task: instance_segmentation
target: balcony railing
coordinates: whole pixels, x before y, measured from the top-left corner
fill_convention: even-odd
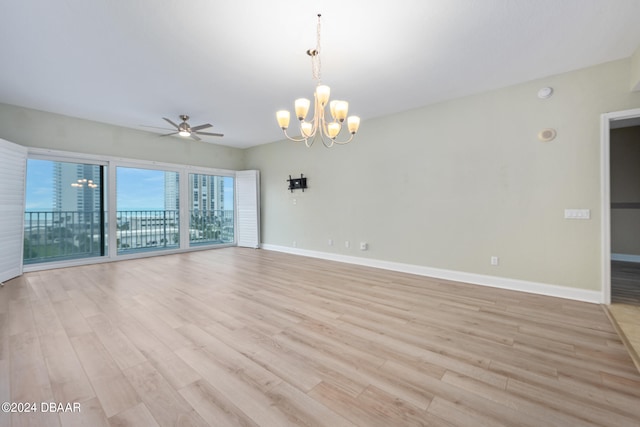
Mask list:
[[[178,248],[180,243],[179,222],[179,211],[175,210],[137,210],[135,211],[117,211],[117,241],[118,253],[128,252],[132,251],[165,249],[172,248]]]
[[[48,261],[100,256],[105,254],[105,243],[100,212],[88,211],[74,211],[36,212],[26,211],[25,215],[24,228],[24,263],[28,264]]]
[[[233,243],[234,239],[234,210],[201,210],[195,209],[190,211],[189,240],[191,246],[198,245]]]
[[[104,256],[107,252],[107,226],[100,223],[108,217],[93,211],[53,211],[42,212],[26,211],[25,215],[24,244],[24,264],[90,257]],[[117,211],[116,232],[117,254],[133,253],[141,251],[162,250],[180,247],[180,219],[178,210],[138,210],[134,211]],[[196,210],[189,211],[189,246],[222,244],[234,242],[234,210]]]

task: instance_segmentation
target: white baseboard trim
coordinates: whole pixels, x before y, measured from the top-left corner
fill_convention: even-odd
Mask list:
[[[614,261],[620,261],[627,262],[640,263],[640,255],[620,254],[616,254],[612,253],[611,256],[611,260]]]
[[[268,244],[261,244],[262,249],[346,263],[371,267],[429,277],[460,282],[543,295],[599,304],[603,303],[601,291],[592,291],[542,283],[532,282],[514,279],[448,270],[409,264],[343,255]]]

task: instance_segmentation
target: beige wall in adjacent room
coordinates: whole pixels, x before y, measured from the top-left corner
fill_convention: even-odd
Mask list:
[[[611,250],[613,254],[634,255],[640,256],[640,126],[635,126],[611,130],[610,140],[611,188]]]
[[[245,168],[262,170],[262,241],[267,244],[305,249],[409,264],[591,290],[600,290],[601,208],[600,179],[600,117],[602,113],[640,107],[640,93],[630,91],[630,60],[626,59],[363,122],[355,142],[328,150],[317,144],[310,149],[287,140],[247,149]],[[302,173],[309,179],[306,192],[288,192],[286,178]],[[565,208],[591,209],[591,220],[564,220]],[[536,136],[542,128],[556,128],[558,137],[552,142],[540,142]],[[547,101],[536,97],[538,89],[551,85],[556,93]],[[490,266],[490,256],[499,256],[500,265]],[[370,250],[360,251],[358,242],[367,242]],[[351,109],[356,113],[359,107],[352,102]],[[345,248],[344,241],[350,241],[350,248]]]
[[[0,138],[25,146],[97,155],[189,165],[235,170],[244,168],[244,151],[239,149],[173,137],[160,138],[158,134],[141,131],[55,114],[8,105],[0,103]]]
[[[640,91],[640,45],[631,57],[631,73],[630,77],[632,90],[636,91]]]

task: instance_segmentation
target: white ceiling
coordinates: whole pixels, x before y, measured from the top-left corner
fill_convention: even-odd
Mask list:
[[[350,112],[367,119],[630,56],[640,44],[640,0],[270,0],[0,0],[0,102],[159,133],[163,131],[140,125],[164,127],[163,116],[179,122],[179,114],[190,114],[192,126],[208,122],[215,126],[208,131],[225,133],[225,138],[206,137],[205,141],[243,148],[282,139],[274,114],[277,109],[291,109],[295,97],[312,97],[314,85],[307,49],[315,47],[316,13],[322,13],[322,78],[332,89],[332,96],[350,100]]]

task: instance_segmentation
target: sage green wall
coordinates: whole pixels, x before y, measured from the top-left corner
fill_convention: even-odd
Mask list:
[[[127,158],[235,170],[242,169],[244,164],[244,151],[239,149],[172,137],[161,138],[156,134],[55,114],[8,105],[0,103],[0,138],[26,146],[89,154]]]
[[[635,203],[640,205],[640,126],[623,128],[611,130],[610,141],[611,187],[611,203]],[[615,254],[634,255],[640,256],[640,209],[630,208],[611,208],[611,252]]]
[[[639,46],[631,58],[631,87],[633,90],[640,91],[640,47]]]
[[[310,149],[286,140],[247,149],[245,168],[261,170],[262,185],[262,243],[299,248],[542,283],[592,290],[600,290],[600,117],[602,113],[640,107],[640,92],[630,92],[630,59],[626,59],[363,122],[355,142],[328,150],[317,144]],[[308,177],[308,191],[288,193],[286,179],[303,173]],[[564,220],[564,208],[590,208],[591,220]],[[556,128],[558,135],[553,142],[538,142],[537,135],[542,128]],[[537,90],[551,85],[556,93],[548,101],[537,98]],[[490,256],[499,256],[500,266],[490,266]],[[369,242],[369,251],[359,251],[360,241]],[[349,250],[343,245],[346,240],[352,242]]]
[[[376,119],[364,121],[355,143],[329,150],[281,141],[244,150],[171,138],[159,138],[154,134],[48,113],[0,104],[0,137],[26,146],[92,154],[230,169],[261,169],[262,191],[262,243],[278,245],[320,251],[593,290],[600,289],[600,117],[601,113],[640,107],[640,92],[630,92],[631,58]],[[303,173],[308,177],[309,190],[288,193],[286,177]],[[591,220],[563,220],[564,208],[591,208]],[[547,126],[558,130],[558,137],[550,143],[538,142],[536,134]],[[537,89],[549,85],[555,88],[554,97],[543,101],[536,97]],[[500,256],[500,266],[490,266],[490,256]],[[369,244],[368,252],[357,249],[361,240]],[[346,240],[351,242],[351,248],[343,247]]]

